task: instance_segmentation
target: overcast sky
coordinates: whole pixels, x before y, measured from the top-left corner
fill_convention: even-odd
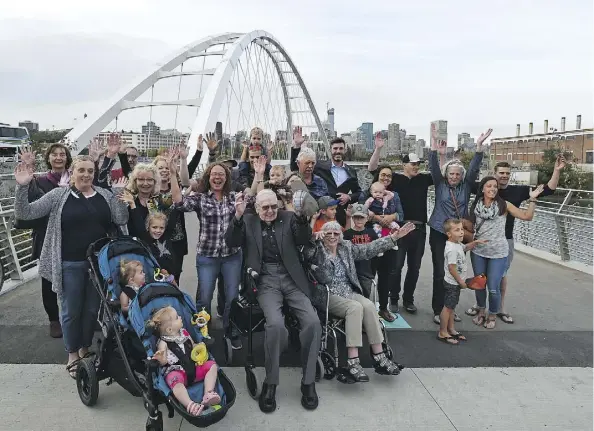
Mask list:
[[[301,0],[297,1],[237,0],[130,0],[72,1],[0,0],[0,122],[14,123],[26,119],[38,121],[42,128],[73,126],[73,119],[93,110],[143,70],[174,50],[210,34],[263,29],[273,34],[285,47],[302,75],[323,120],[326,101],[336,110],[336,127],[339,132],[352,131],[363,122],[373,122],[375,130],[385,129],[391,121],[427,140],[430,120],[447,119],[450,143],[463,130],[477,136],[483,128],[494,127],[494,136],[513,136],[517,122],[525,132],[533,120],[536,132],[542,132],[544,118],[558,128],[561,116],[567,116],[567,129],[574,128],[576,114],[582,114],[584,126],[592,127],[593,103],[592,0],[501,0],[493,1],[441,0],[397,1]]]

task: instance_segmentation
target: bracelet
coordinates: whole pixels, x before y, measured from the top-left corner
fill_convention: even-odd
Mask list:
[[[534,199],[530,198],[529,201],[531,203],[536,203],[537,201],[537,199]]]

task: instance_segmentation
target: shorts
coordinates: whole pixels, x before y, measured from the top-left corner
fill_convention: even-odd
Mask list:
[[[457,285],[451,284],[445,281],[444,282],[444,306],[452,310],[454,310],[457,305],[459,301],[461,288]]]
[[[174,370],[166,374],[165,379],[168,386],[172,389],[176,385],[180,383],[187,387],[188,385],[186,372],[182,369],[183,370]],[[195,382],[191,382],[193,383],[203,381],[206,375],[215,363],[214,361],[210,360],[201,365],[196,365],[195,372],[196,375]]]
[[[514,255],[514,239],[507,239],[509,252],[507,258],[506,268],[504,273],[503,276],[505,277],[513,261]]]

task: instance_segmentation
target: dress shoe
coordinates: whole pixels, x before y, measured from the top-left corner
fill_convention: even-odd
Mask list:
[[[55,338],[61,338],[63,335],[61,325],[59,321],[51,321],[49,325],[49,331],[50,337]]]
[[[318,406],[318,396],[315,389],[315,382],[307,385],[301,383],[301,393],[302,391],[301,403],[304,408],[308,410],[315,410]]]
[[[259,406],[262,412],[266,413],[270,413],[276,410],[276,401],[275,397],[276,391],[276,385],[264,383],[262,389],[259,399]]]

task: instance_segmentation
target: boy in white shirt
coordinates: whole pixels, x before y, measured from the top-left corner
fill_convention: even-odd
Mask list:
[[[455,330],[454,321],[455,308],[459,301],[460,294],[460,290],[467,287],[465,280],[467,268],[466,257],[465,252],[472,249],[478,244],[486,242],[483,240],[477,240],[465,245],[462,244],[464,233],[462,220],[458,219],[448,219],[444,224],[444,229],[447,235],[448,239],[445,246],[444,257],[444,268],[445,272],[444,281],[444,304],[440,316],[440,329],[437,338],[441,341],[448,344],[457,345],[461,341],[465,341],[466,337]]]

